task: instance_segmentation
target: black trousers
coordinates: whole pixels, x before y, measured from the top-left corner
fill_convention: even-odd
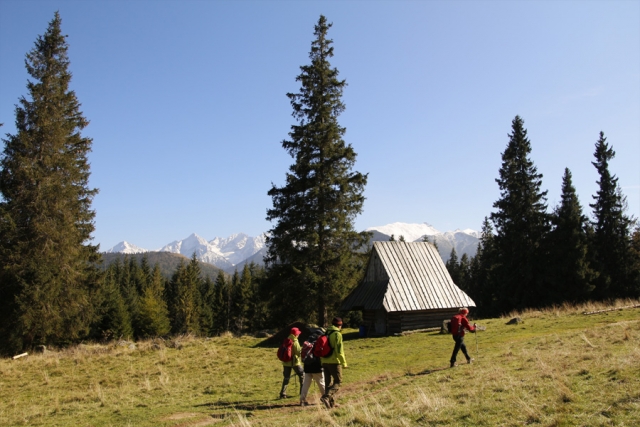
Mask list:
[[[292,367],[290,366],[283,366],[283,380],[281,389],[280,396],[286,395],[286,391],[289,383],[292,371],[299,377],[300,381],[300,390],[302,389],[302,385],[304,378],[304,371],[302,365],[297,365]]]
[[[470,358],[468,354],[466,346],[464,342],[464,336],[462,336],[452,335],[453,338],[455,342],[454,350],[453,351],[450,361],[452,364],[456,362],[457,354],[461,349],[467,360],[471,359]]]

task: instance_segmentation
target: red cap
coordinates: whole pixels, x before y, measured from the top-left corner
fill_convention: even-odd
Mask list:
[[[301,333],[301,332],[298,328],[294,327],[290,330],[290,334],[295,335],[296,337],[300,335]]]

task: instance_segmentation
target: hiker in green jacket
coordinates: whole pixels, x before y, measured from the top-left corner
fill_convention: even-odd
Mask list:
[[[341,318],[335,317],[332,321],[332,326],[328,327],[326,332],[332,352],[329,356],[321,358],[324,373],[325,393],[321,398],[322,403],[329,409],[337,406],[334,400],[334,396],[339,390],[342,379],[342,369],[347,368],[347,364],[344,352],[343,341],[341,330],[343,322]]]
[[[304,376],[304,372],[301,357],[301,347],[298,341],[298,337],[301,332],[298,328],[292,327],[288,338],[293,341],[292,350],[292,360],[287,362],[282,362],[283,366],[283,381],[279,397],[282,399],[287,398],[286,391],[290,380],[292,369],[300,380],[300,390],[302,387]]]

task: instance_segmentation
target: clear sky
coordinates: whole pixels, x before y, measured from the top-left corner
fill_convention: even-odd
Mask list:
[[[292,160],[280,145],[294,123],[286,93],[298,91],[299,66],[307,64],[314,25],[322,13],[334,24],[329,34],[334,41],[335,54],[332,63],[348,83],[343,99],[347,108],[339,122],[348,129],[345,138],[358,154],[355,170],[369,174],[364,212],[356,221],[357,230],[394,222],[429,223],[441,231],[469,228],[478,230],[499,195],[496,179],[513,117],[522,116],[532,144],[532,159],[542,175],[550,209],[558,203],[564,167],[570,168],[585,214],[589,215],[598,177],[592,165],[594,146],[601,129],[618,155],[610,164],[628,198],[629,214],[640,217],[640,1],[56,1],[1,0],[0,5],[0,120],[3,132],[14,133],[14,105],[27,94],[24,58],[59,9],[68,43],[73,77],[71,85],[90,124],[82,133],[93,139],[90,185],[100,190],[93,203],[96,214],[95,240],[103,251],[124,240],[150,250],[195,233],[209,240],[240,232],[256,236],[272,227],[264,218],[272,200],[266,195],[272,184],[281,185]]]

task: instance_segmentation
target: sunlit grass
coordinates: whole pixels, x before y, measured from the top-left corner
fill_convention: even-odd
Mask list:
[[[329,412],[318,404],[303,408],[296,405],[297,399],[277,400],[282,371],[273,349],[256,347],[260,339],[230,336],[208,339],[181,337],[172,341],[144,341],[132,348],[126,343],[88,344],[14,360],[0,359],[0,425],[69,426],[194,426],[215,425],[258,426],[286,425],[301,426],[412,426],[416,425],[489,426],[535,425],[544,426],[636,426],[640,417],[640,308],[630,308],[587,315],[582,313],[635,305],[639,301],[618,301],[608,304],[569,305],[541,310],[528,310],[495,319],[475,319],[487,330],[467,337],[466,343],[476,363],[447,369],[453,342],[450,336],[432,332],[396,337],[358,339],[356,330],[345,330],[345,348],[350,367],[344,371],[344,384],[336,399],[341,406]],[[524,320],[518,325],[505,325],[512,316]],[[309,399],[317,403],[317,390],[313,389]]]

